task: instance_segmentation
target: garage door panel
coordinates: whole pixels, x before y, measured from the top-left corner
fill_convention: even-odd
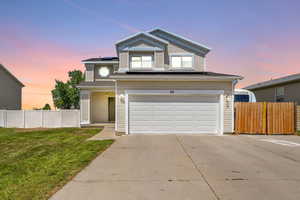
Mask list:
[[[131,110],[140,111],[211,111],[211,109],[215,109],[215,107],[214,105],[206,106],[184,106],[180,105],[172,106],[138,106],[136,107],[132,105],[130,106],[134,108]]]
[[[132,133],[217,133],[219,124],[219,98],[216,96],[133,96],[128,99],[130,99],[128,108],[129,114],[128,118],[129,122],[129,132]]]

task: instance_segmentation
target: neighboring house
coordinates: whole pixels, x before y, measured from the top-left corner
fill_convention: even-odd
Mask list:
[[[273,79],[268,81],[262,82],[245,87],[245,89],[252,91],[255,94],[257,102],[263,102],[261,101],[272,102],[296,102],[300,105],[300,73],[276,79]]]
[[[22,95],[22,89],[24,86],[18,79],[7,70],[4,66],[0,64],[0,110],[2,109],[17,110],[21,109]]]
[[[86,80],[77,86],[81,89],[81,125],[101,122],[115,122],[116,133],[132,134],[145,133],[205,133],[222,134],[226,132],[233,132],[233,92],[235,83],[243,77],[233,75],[216,73],[207,71],[205,61],[206,54],[210,51],[208,47],[180,36],[161,29],[157,29],[147,32],[140,32],[119,41],[115,45],[118,57],[94,58],[83,60],[86,68]]]

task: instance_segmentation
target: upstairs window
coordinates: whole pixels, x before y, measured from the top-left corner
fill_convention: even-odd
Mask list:
[[[284,96],[284,87],[277,87],[276,90],[276,97],[280,96]]]
[[[172,68],[192,68],[193,66],[193,57],[191,56],[179,56],[175,55],[177,56],[171,56],[171,64]]]
[[[135,69],[144,68],[151,68],[152,66],[152,56],[132,56],[131,59],[131,68]]]

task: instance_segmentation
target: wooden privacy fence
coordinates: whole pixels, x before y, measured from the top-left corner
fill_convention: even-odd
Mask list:
[[[238,133],[261,134],[295,134],[295,126],[296,122],[295,117],[295,113],[296,107],[294,103],[287,102],[281,103],[272,103],[266,102],[248,103],[239,102],[235,104],[235,132]]]

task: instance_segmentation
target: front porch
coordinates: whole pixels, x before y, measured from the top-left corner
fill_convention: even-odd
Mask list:
[[[90,110],[90,122],[91,124],[100,123],[115,122],[115,93],[113,92],[91,92],[91,100],[90,105],[91,103]]]
[[[80,94],[81,119],[81,126],[84,127],[89,127],[94,126],[92,127],[107,126],[114,126],[116,113],[115,104],[115,93],[114,88],[108,89],[109,88],[104,89],[96,88],[84,88],[86,89],[81,89]]]

